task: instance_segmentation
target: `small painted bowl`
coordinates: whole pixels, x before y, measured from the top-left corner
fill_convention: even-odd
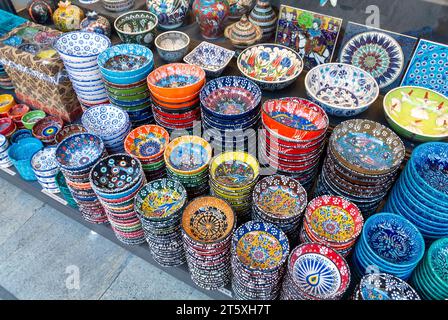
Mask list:
[[[11,143],[16,143],[25,138],[33,137],[32,131],[28,129],[22,129],[18,130],[11,135],[10,140]]]
[[[136,44],[121,44],[119,45],[115,45],[107,49],[98,56],[98,65],[102,74],[105,76],[116,77],[132,77],[141,73],[144,69],[147,73],[153,68],[150,68],[153,63],[153,55],[151,50],[144,46]]]
[[[31,160],[31,165],[36,175],[40,181],[45,180],[38,177],[45,178],[53,178],[47,182],[55,182],[54,179],[56,175],[59,171],[59,166],[56,160],[55,156],[56,146],[50,146],[46,147],[34,154]]]
[[[126,152],[136,157],[141,160],[146,160],[155,159],[159,157],[164,153],[165,149],[169,142],[169,135],[167,131],[163,128],[157,125],[145,125],[136,128],[129,133],[124,142],[124,147]]]
[[[0,96],[0,114],[4,114],[6,115],[11,108],[16,104],[13,96],[9,94],[3,94],[1,95]]]
[[[147,78],[147,81],[150,91],[164,97],[173,98],[180,98],[191,95],[199,91],[203,86],[205,82],[205,73],[201,68],[197,66],[179,63],[174,63],[161,66],[149,74]]]
[[[408,284],[404,280],[389,274],[382,273],[378,274],[367,274],[361,279],[358,290],[359,295],[357,300],[420,300],[420,298],[416,291]]]
[[[230,50],[220,46],[204,41],[203,41],[190,52],[189,54],[184,57],[183,61],[186,63],[199,66],[206,72],[207,77],[219,77],[230,62],[235,54],[234,50]]]
[[[259,85],[261,89],[271,91],[283,89],[295,81],[299,76],[303,69],[303,61],[299,54],[290,48],[281,45],[271,44],[260,44],[248,48],[241,52],[237,60],[238,68],[242,74],[252,80]]]
[[[150,12],[141,10],[127,12],[121,15],[114,21],[114,27],[120,38],[124,43],[132,43],[139,44],[147,46],[151,45],[155,38],[155,30],[158,23],[158,19],[156,15]]]
[[[262,116],[264,125],[271,130],[276,130],[278,134],[289,139],[298,140],[311,140],[316,139],[323,135],[328,130],[329,121],[328,117],[323,109],[310,101],[304,99],[290,98],[278,99],[268,100],[263,103],[262,110]]]
[[[196,136],[182,136],[171,141],[166,148],[164,152],[164,159],[167,167],[175,173],[183,175],[193,175],[202,171],[208,167],[212,156],[212,149],[209,143],[205,140]]]
[[[135,4],[135,0],[101,0],[101,2],[104,8],[109,11],[114,12],[120,12],[128,10],[132,8],[133,8],[134,4]]]
[[[189,36],[183,32],[175,31],[168,31],[159,35],[155,40],[155,45],[160,56],[163,60],[170,63],[177,62],[181,61],[183,57],[187,54],[189,46],[190,40]]]
[[[88,131],[82,126],[77,124],[73,124],[71,125],[64,126],[60,131],[59,130],[55,137],[55,142],[59,144],[61,142],[66,138],[75,134],[80,133],[84,133]]]
[[[0,118],[0,134],[3,135],[8,138],[16,131],[16,124],[9,118]]]
[[[29,106],[28,106],[24,104],[17,104],[13,106],[12,106],[10,110],[8,111],[7,116],[13,120],[15,122],[21,122],[21,118],[30,110]]]
[[[58,146],[56,152],[56,158],[61,168],[62,168],[68,171],[77,171],[86,170],[100,159],[105,152],[105,147],[103,142],[100,137],[89,133],[81,133],[79,134],[75,134],[63,140]]]
[[[408,86],[396,88],[388,92],[384,98],[383,105],[386,118],[390,126],[400,135],[408,139],[421,142],[443,140],[448,137],[448,98],[432,90],[420,87]]]
[[[55,137],[59,130],[61,130],[64,124],[62,119],[52,116],[48,116],[42,119],[41,119],[35,123],[32,130],[33,136],[39,139],[45,143],[54,143]]]
[[[379,95],[379,87],[375,79],[367,72],[352,65],[337,63],[328,63],[317,66],[309,71],[305,78],[305,85],[307,93],[311,99],[323,108],[329,115],[345,117],[358,115],[368,109],[371,104],[376,101]]]
[[[112,45],[109,38],[103,35],[87,32],[75,31],[73,32],[69,32],[61,35],[55,43],[54,47],[58,52],[65,64],[81,67],[82,63],[92,60],[96,61],[98,55]]]
[[[189,1],[185,0],[166,0],[162,1],[152,0],[146,0],[146,6],[149,11],[157,15],[158,21],[159,22],[158,26],[162,29],[174,29],[180,27],[184,22],[186,18],[189,6]]]
[[[83,127],[89,132],[109,141],[118,136],[119,136],[127,131],[129,124],[129,117],[127,112],[120,108],[109,104],[104,105],[100,105],[87,109],[83,114],[81,120]]]

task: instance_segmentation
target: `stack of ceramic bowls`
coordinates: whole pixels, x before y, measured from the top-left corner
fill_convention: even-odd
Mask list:
[[[365,273],[378,272],[385,272],[396,276],[404,280],[407,280],[423,256],[425,249],[425,244],[422,236],[416,227],[407,220],[399,215],[388,213],[380,213],[372,216],[366,220],[359,240],[356,245],[352,256],[353,260],[353,273],[359,280]]]
[[[313,242],[323,244],[335,250],[345,257],[350,253],[356,241],[362,230],[364,223],[363,217],[356,205],[340,197],[334,196],[321,196],[314,199],[309,203],[305,212],[300,238],[303,243]]]
[[[152,256],[156,262],[163,266],[176,266],[184,264],[186,260],[183,245],[181,230],[181,219],[183,210],[187,200],[187,194],[185,189],[182,184],[176,181],[167,179],[158,179],[150,182],[141,189],[135,198],[135,208],[141,221]]]
[[[350,269],[345,259],[338,253],[334,250],[322,244],[314,243],[307,243],[296,247],[290,254],[287,265],[287,271],[283,283],[281,295],[281,300],[338,300],[342,298],[348,288],[350,281]]]
[[[78,124],[70,124],[72,125],[67,125],[65,126],[60,130],[58,132],[55,136],[55,140],[56,144],[58,144],[70,136],[79,133],[84,133],[88,131],[82,126]]]
[[[106,36],[96,33],[75,31],[66,33],[59,37],[54,46],[63,62],[78,98],[84,110],[92,106],[100,104],[104,104],[108,102],[108,98],[98,65],[98,55],[111,46],[111,41]]]
[[[7,168],[13,166],[13,164],[10,159],[8,155],[8,149],[10,146],[8,139],[3,135],[0,134],[0,168]]]
[[[229,76],[219,78],[209,81],[202,89],[200,95],[202,114],[203,127],[205,132],[205,137],[213,138],[213,144],[216,149],[222,149],[226,151],[234,151],[234,149],[245,151],[251,150],[251,154],[256,154],[256,149],[252,149],[257,145],[257,140],[256,129],[258,129],[260,117],[260,111],[259,106],[261,99],[261,90],[255,83],[243,77]],[[245,132],[249,129],[253,130]]]
[[[67,185],[64,176],[60,170],[55,177],[55,181],[63,198],[64,198],[67,203],[67,204],[76,209],[78,209],[78,206],[73,197],[70,190]]]
[[[201,89],[205,83],[205,73],[203,69],[197,66],[179,63],[172,63],[160,67],[155,70],[148,76],[147,81],[151,94],[153,105],[154,118],[156,123],[170,131],[179,130],[192,130],[196,121],[200,120],[199,94]]]
[[[14,89],[14,86],[9,76],[6,72],[3,66],[3,65],[0,64],[0,88],[5,89]]]
[[[105,105],[101,105],[90,108],[83,113],[81,120],[83,127],[89,132],[98,136],[102,139],[109,154],[122,153],[124,152],[123,140],[129,133],[131,129],[131,123],[128,115],[122,108],[107,104]]]
[[[209,196],[197,198],[189,203],[185,209],[182,216],[182,231],[185,251],[190,274],[194,283],[207,290],[213,290],[221,288],[230,282],[231,274],[231,245],[232,235],[236,225],[236,221],[234,213],[232,209],[224,200]]]
[[[12,144],[8,151],[8,156],[11,161],[22,179],[29,181],[36,181],[37,179],[34,173],[33,169],[31,165],[31,160],[34,154],[40,150],[44,147],[41,141],[32,137],[22,139],[16,143]]]
[[[51,193],[59,193],[59,189],[56,183],[55,178],[59,171],[59,166],[55,156],[56,146],[51,146],[43,149],[34,154],[31,160],[31,165],[38,181],[44,190]]]
[[[146,78],[153,69],[154,65],[153,55],[151,50],[141,45],[135,44],[119,44],[111,47],[98,56],[98,63],[110,102],[114,105],[126,110],[134,127],[152,122],[153,118],[151,107],[150,95],[148,87],[146,83]]]
[[[384,273],[374,273],[372,274],[368,274],[363,277],[355,290],[353,297],[354,300],[364,300],[368,301],[379,300],[420,300],[420,298],[416,291],[407,283],[403,280],[392,275]]]
[[[56,158],[59,164],[61,171],[65,177],[66,183],[85,220],[94,223],[104,223],[108,221],[106,214],[103,207],[92,188],[90,183],[89,174],[94,165],[103,157],[108,156],[103,142],[100,137],[89,133],[75,134],[63,140],[58,146],[56,150]]]
[[[13,96],[9,94],[1,94],[0,97],[0,117],[6,117],[9,110],[16,104],[15,100]]]
[[[225,152],[212,159],[210,166],[210,180],[211,194],[224,199],[231,205],[240,223],[250,220],[252,209],[252,192],[258,180],[260,169],[257,159],[253,156],[244,152]]]
[[[212,155],[212,149],[209,143],[203,139],[196,136],[183,136],[173,140],[166,148],[164,152],[164,158],[166,166],[167,174],[169,178],[181,182],[187,191],[189,199],[209,193],[209,165]]]
[[[399,179],[392,190],[384,210],[388,212],[398,213],[413,223],[427,240],[434,240],[448,236],[448,143],[427,143],[419,146],[414,150],[406,166]]]
[[[128,245],[140,244],[145,242],[145,237],[140,220],[134,208],[134,198],[140,189],[146,182],[139,160],[126,154],[116,154],[104,158],[97,162],[90,172],[90,180],[91,186],[104,208],[112,228],[118,240]]]
[[[244,300],[273,300],[277,298],[279,294],[281,286],[281,281],[285,268],[285,262],[289,254],[290,247],[286,235],[279,229],[271,224],[263,222],[249,221],[238,228],[235,232],[232,239],[232,288],[237,299]]]
[[[405,156],[405,148],[403,143],[397,135],[387,127],[373,121],[362,119],[354,119],[343,122],[335,127],[329,141],[329,145],[327,149],[327,156],[325,160],[316,191],[316,196],[323,195],[335,195],[343,197],[357,205],[365,218],[375,212],[393,184],[397,175],[398,170]]]
[[[252,220],[259,220],[271,223],[275,225],[283,231],[288,237],[291,245],[295,244],[299,233],[299,226],[302,215],[306,207],[307,201],[307,195],[306,191],[297,180],[286,176],[278,175],[273,175],[262,179],[256,185],[253,191],[253,203]]]
[[[320,157],[323,151],[329,122],[327,115],[319,106],[307,100],[298,98],[285,98],[281,99],[267,100],[262,107],[262,116],[263,130],[260,137],[261,151],[260,159],[278,172],[296,178],[305,189],[309,190],[313,184],[318,169]]]
[[[16,104],[8,111],[7,116],[13,120],[19,130],[24,128],[24,124],[22,122],[22,117],[27,113],[31,110],[30,109],[27,105],[23,104]]]
[[[137,128],[130,132],[124,142],[124,146],[126,153],[134,156],[140,160],[147,179],[149,181],[156,180],[165,177],[166,174],[164,157],[163,157],[165,149],[169,142],[169,134],[165,129],[157,125],[145,125]]]
[[[432,244],[424,258],[414,272],[412,276],[412,282],[415,288],[420,294],[423,299],[430,300],[448,300],[448,238],[444,238],[436,241]]]
[[[0,134],[4,135],[6,138],[10,138],[15,132],[17,128],[14,122],[9,118],[0,118]]]
[[[52,116],[48,116],[41,119],[36,122],[32,129],[32,133],[34,137],[40,140],[47,145],[52,145],[56,144],[55,137],[58,132],[63,128],[64,124],[63,120],[58,117]]]
[[[27,129],[21,129],[19,130],[18,130],[10,137],[9,142],[12,144],[16,143],[22,139],[25,138],[33,137],[32,131]]]

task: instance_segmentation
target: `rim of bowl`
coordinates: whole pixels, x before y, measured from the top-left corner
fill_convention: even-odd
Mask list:
[[[126,12],[117,17],[114,21],[114,28],[120,33],[122,33],[128,35],[137,35],[142,33],[149,32],[153,30],[157,27],[158,23],[158,17],[154,14],[148,11],[142,10],[136,10],[132,11]],[[126,32],[121,29],[117,27],[117,22],[125,16],[130,14],[134,14],[135,13],[142,13],[147,14],[153,18],[155,19],[155,21],[152,27],[144,30],[143,31],[133,32]]]
[[[333,63],[328,63],[319,65],[308,71],[306,75],[304,80],[307,93],[314,99],[318,102],[327,105],[331,106],[333,108],[343,110],[358,110],[363,108],[368,107],[375,102],[378,98],[380,94],[380,89],[378,84],[375,78],[371,74],[364,70],[358,67],[345,63],[331,62]],[[314,93],[309,90],[307,83],[308,83],[308,79],[312,73],[313,70],[321,68],[328,65],[343,65],[347,67],[355,69],[362,72],[366,74],[366,76],[371,78],[376,85],[376,93],[375,98],[368,102],[362,105],[355,107],[344,107],[332,105],[329,104],[316,97]]]
[[[246,77],[254,81],[262,83],[271,84],[283,84],[298,78],[303,71],[304,67],[304,63],[302,58],[301,58],[299,54],[292,49],[283,45],[272,43],[263,43],[259,44],[253,45],[245,49],[238,55],[237,60],[237,66],[240,72]],[[248,51],[248,50],[259,46],[269,46],[280,47],[288,50],[294,53],[298,59],[301,63],[301,67],[299,72],[297,72],[297,75],[292,76],[284,80],[279,81],[279,80],[274,81],[270,81],[262,80],[252,77],[243,72],[241,65],[241,58],[244,52]]]
[[[98,65],[101,70],[104,69],[108,71],[108,72],[121,73],[127,73],[135,71],[141,71],[141,69],[145,68],[151,64],[151,63],[154,64],[154,57],[152,52],[149,48],[142,45],[131,43],[128,44],[124,43],[123,43],[111,46],[98,55],[97,59]],[[100,63],[100,56],[105,55],[106,55],[108,51],[116,47],[140,47],[144,48],[145,51],[149,52],[150,57],[145,64],[144,64],[137,69],[129,70],[112,70],[105,67],[103,66],[105,65]],[[107,60],[116,56],[119,55],[118,53],[117,55],[109,56]],[[132,79],[132,76],[128,77]]]
[[[183,63],[169,63],[171,64],[166,64],[159,67],[155,69],[146,77],[149,89],[152,93],[151,87],[153,87],[164,90],[168,90],[170,92],[176,91],[180,89],[185,89],[190,88],[195,86],[201,82],[203,82],[203,84],[197,92],[199,96],[199,94],[203,86],[205,85],[206,81],[206,74],[202,67],[195,65]],[[173,88],[171,87],[163,87],[149,81],[149,78],[155,73],[160,71],[158,70],[162,68],[175,67],[176,65],[187,66],[200,69],[201,77],[195,82],[194,83],[185,85],[185,86]]]
[[[169,30],[171,31],[167,31],[160,34],[155,38],[154,43],[158,49],[165,50],[163,51],[173,52],[178,51],[184,49],[188,47],[190,43],[190,38],[186,33],[179,31],[173,30]],[[168,35],[166,34],[179,34],[187,38],[187,43],[183,46],[181,48],[173,49],[167,49],[162,47],[158,44],[158,40],[164,35]]]
[[[108,44],[106,49],[110,47],[112,43],[110,39],[104,35],[96,33],[87,32],[83,31],[73,31],[71,32],[62,34],[62,35],[58,37],[55,43],[54,47],[57,52],[62,55],[65,56],[73,57],[78,58],[84,58],[95,57],[99,55],[100,53],[86,55],[78,56],[65,53],[61,52],[58,48],[58,42],[62,37],[67,36],[71,34],[77,33],[82,34],[87,34],[90,36],[99,36],[107,41]],[[96,59],[91,59],[94,60]]]
[[[411,130],[406,128],[394,120],[391,116],[386,107],[386,99],[393,93],[401,89],[410,88],[414,88],[426,90],[439,96],[446,99],[448,102],[448,97],[447,97],[440,93],[434,90],[428,88],[417,86],[401,86],[391,90],[384,96],[383,101],[383,109],[388,119],[394,123],[395,125],[409,133],[413,135],[431,138],[440,138],[442,139],[448,137],[448,133],[447,133],[443,135],[433,135],[421,133],[417,133],[412,131]]]
[[[121,131],[128,126],[130,121],[128,113],[122,108],[116,106],[112,104],[100,104],[87,109],[83,114],[81,118],[81,126],[84,127],[89,133],[89,129],[92,129],[92,126],[88,126],[85,124],[87,123],[82,121],[85,114],[92,112],[88,110],[92,110],[96,108],[106,107],[110,107],[113,109],[120,110],[118,111],[123,112],[125,120],[126,120],[120,127],[116,127],[116,131],[113,133],[108,135],[108,137],[112,137]],[[93,132],[93,133],[101,138],[103,137],[103,133],[101,133]]]

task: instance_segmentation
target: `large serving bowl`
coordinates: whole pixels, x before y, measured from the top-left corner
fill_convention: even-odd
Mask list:
[[[98,56],[98,64],[102,74],[108,81],[113,82],[107,78],[110,77],[117,78],[124,77],[130,77],[130,78],[145,72],[148,73],[152,70],[153,64],[153,55],[151,50],[141,45],[133,44],[121,44],[113,46],[106,50]],[[146,78],[144,76],[138,80]]]
[[[239,69],[242,74],[252,80],[259,85],[261,89],[273,91],[283,89],[295,81],[303,70],[303,62],[298,53],[291,49],[281,45],[271,44],[261,44],[247,48],[238,56],[237,63]]]
[[[262,106],[262,114],[263,124],[269,129],[277,131],[279,135],[288,139],[306,141],[316,139],[323,135],[327,130],[329,123],[328,117],[324,110],[312,102],[304,99],[288,98],[282,99],[274,99],[265,101]]]
[[[311,99],[323,108],[329,115],[345,117],[358,115],[368,109],[371,104],[379,97],[379,87],[375,79],[367,72],[361,69],[351,65],[339,63],[329,63],[317,66],[308,72],[305,78],[305,85],[307,93]]]
[[[198,66],[179,63],[174,63],[161,66],[148,75],[147,80],[150,91],[162,96],[172,98],[180,98],[192,95],[201,89],[205,82],[205,72]]]
[[[175,31],[168,31],[159,35],[155,40],[155,45],[160,56],[165,61],[170,63],[177,62],[181,61],[183,57],[187,54],[189,46],[190,40],[189,36],[183,32]]]
[[[388,92],[384,98],[383,105],[386,118],[391,127],[400,135],[408,139],[416,141],[432,141],[443,140],[448,137],[448,97],[429,89],[412,86],[405,86],[396,88]]]
[[[257,108],[261,100],[261,89],[253,82],[244,77],[230,76],[222,77],[209,81],[202,89],[200,95],[201,104],[206,110],[214,116],[220,118],[243,118]]]
[[[134,43],[148,46],[152,43],[155,38],[155,30],[158,23],[157,16],[152,13],[147,11],[138,10],[125,13],[121,15],[114,21],[114,25],[115,29],[119,36],[122,41],[126,43]]]
[[[158,19],[159,23],[159,27],[162,29],[174,29],[180,27],[183,23],[187,15],[189,4],[189,0],[166,0],[162,1],[158,0],[147,0],[146,5],[148,10],[156,15]]]

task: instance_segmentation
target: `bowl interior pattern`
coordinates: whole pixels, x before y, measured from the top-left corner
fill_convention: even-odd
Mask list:
[[[81,169],[93,164],[101,157],[104,152],[104,143],[98,136],[86,133],[79,134],[76,134],[69,137],[62,141],[58,146],[56,152],[56,158],[61,167],[70,170]]]
[[[142,11],[132,11],[124,14],[120,16],[115,20],[114,24],[117,31],[127,34],[137,34],[146,32],[150,31],[156,27],[158,21],[156,16],[150,12]]]
[[[147,78],[149,83],[154,86],[164,88],[179,88],[189,86],[197,83],[205,79],[205,72],[199,67],[191,65],[174,63],[162,66],[153,71]]]
[[[125,151],[140,158],[144,158],[155,157],[162,154],[169,142],[169,135],[167,131],[163,128],[159,126],[155,125],[145,125],[139,127],[135,129],[126,137],[125,144]]]
[[[105,36],[95,33],[74,31],[61,35],[58,39],[55,44],[55,48],[60,54],[69,56],[78,57],[89,57],[98,55],[109,47],[110,47],[111,43],[110,39]]]
[[[108,137],[123,131],[126,129],[129,123],[129,117],[126,111],[118,107],[111,105],[101,105],[99,106],[91,107],[84,112],[81,120],[84,127],[90,132],[98,135],[102,137]]]
[[[180,50],[188,46],[190,41],[189,37],[185,33],[176,31],[169,31],[159,35],[155,40],[155,43],[157,47],[163,50],[168,51],[173,51]]]
[[[98,56],[98,63],[100,67],[111,71],[118,72],[119,74],[142,69],[150,65],[153,61],[153,55],[151,50],[141,45],[133,44],[119,44],[111,47]]]
[[[214,72],[219,70],[225,67],[230,61],[233,57],[235,53],[234,51],[203,41],[205,42],[202,42],[186,56],[184,57],[184,61],[189,64],[197,65],[201,67],[205,70]]]

